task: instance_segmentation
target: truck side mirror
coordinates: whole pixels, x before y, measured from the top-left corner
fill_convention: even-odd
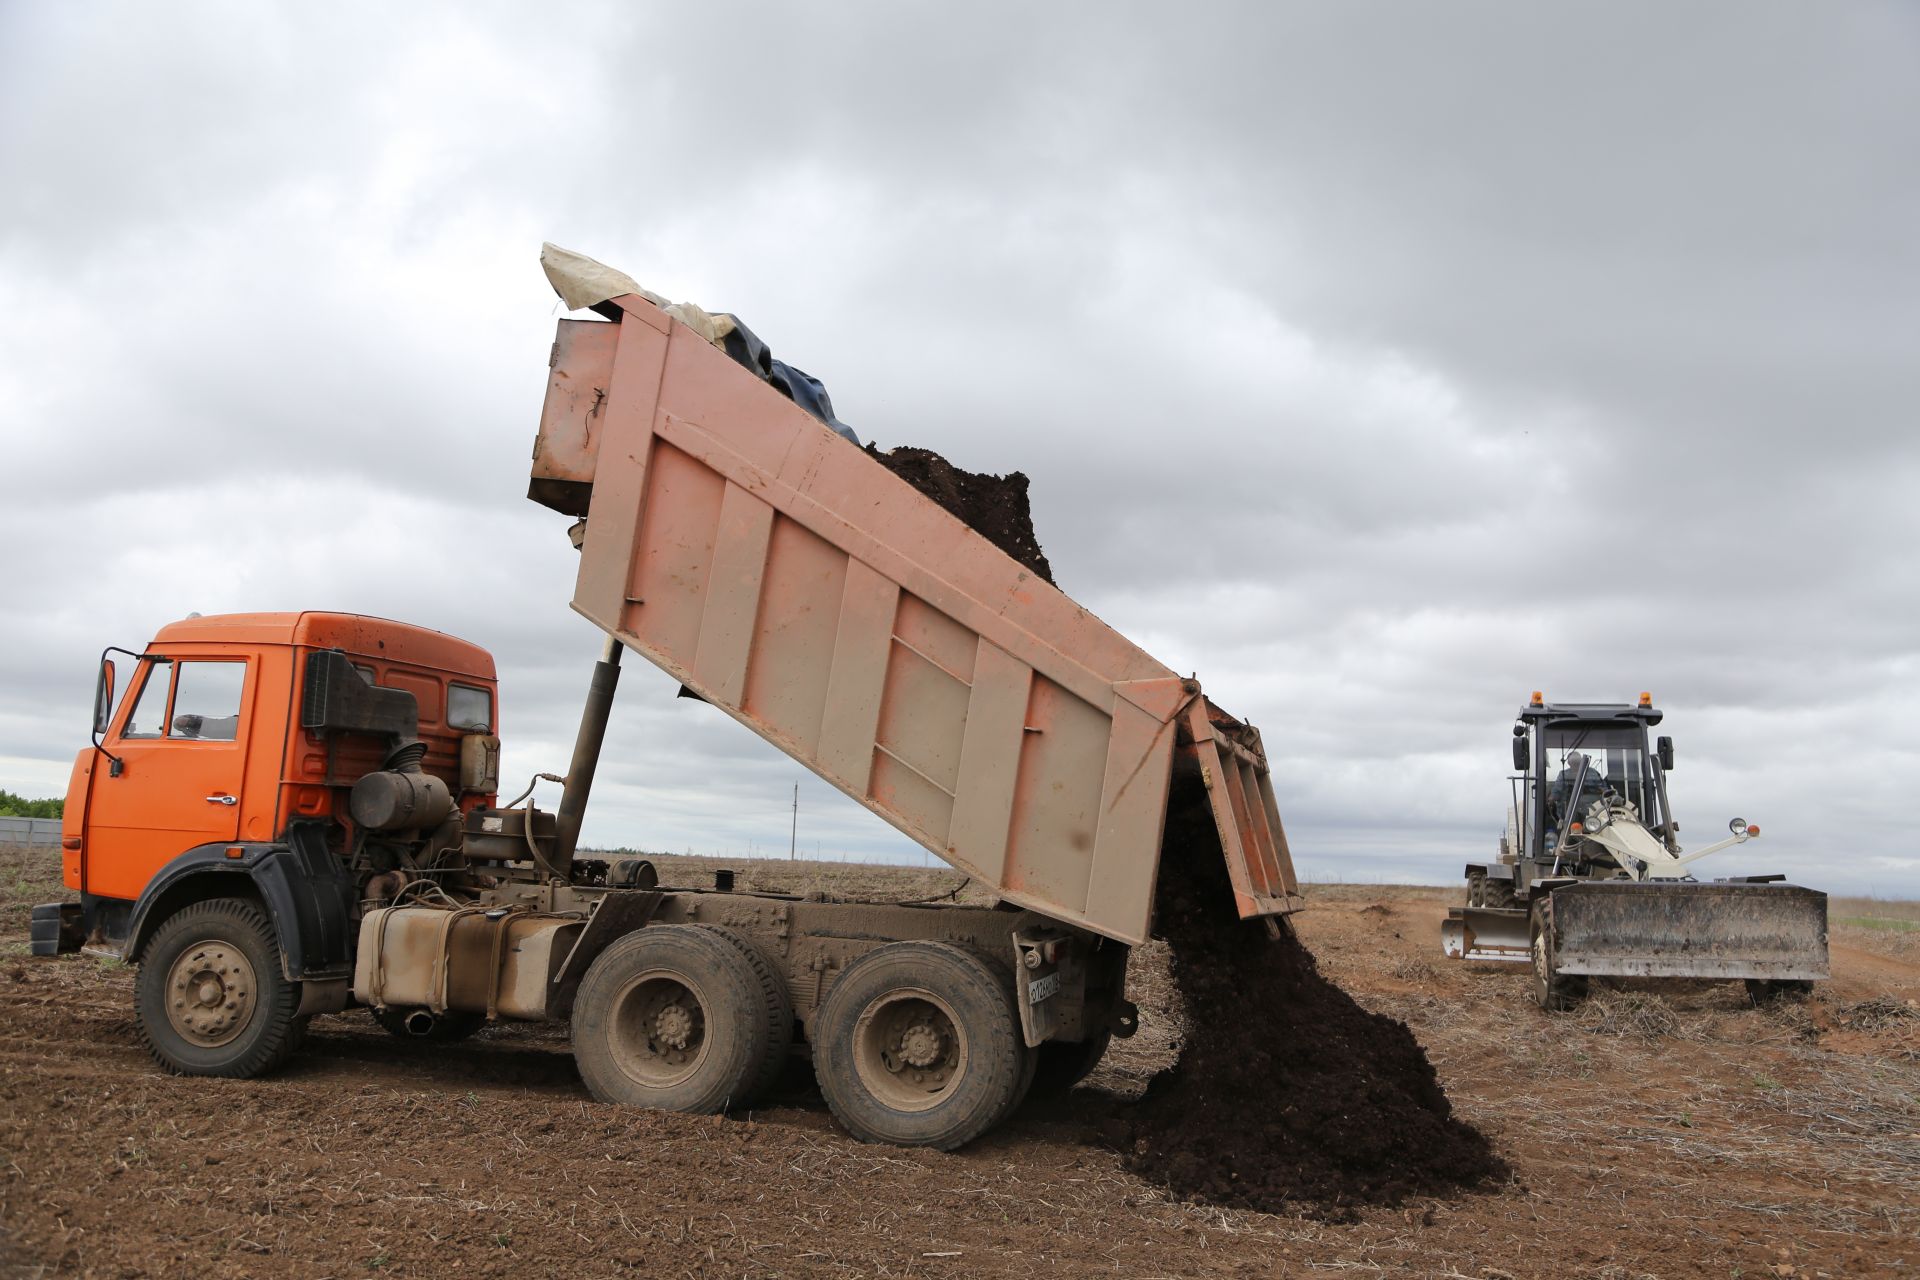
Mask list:
[[[111,716],[116,670],[110,657],[102,654],[97,678],[93,717],[93,733],[96,738],[106,733]]]
[[[1671,772],[1674,767],[1674,754],[1672,737],[1662,736],[1657,739],[1656,749],[1659,761],[1663,772]]]
[[[1517,737],[1513,739],[1512,750],[1513,767],[1515,771],[1525,773],[1529,764],[1528,744],[1525,738]]]

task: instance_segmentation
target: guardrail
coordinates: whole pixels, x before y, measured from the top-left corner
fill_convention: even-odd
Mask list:
[[[61,819],[0,816],[0,845],[58,846],[61,839]]]

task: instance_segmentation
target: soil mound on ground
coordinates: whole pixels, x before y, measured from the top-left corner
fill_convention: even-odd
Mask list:
[[[1167,843],[1157,892],[1156,932],[1170,943],[1173,977],[1186,1004],[1188,1031],[1176,1065],[1154,1078],[1140,1104],[1117,1113],[1114,1130],[1131,1169],[1185,1198],[1275,1213],[1304,1203],[1339,1212],[1363,1204],[1394,1204],[1411,1195],[1441,1194],[1506,1176],[1507,1170],[1480,1132],[1454,1117],[1433,1067],[1405,1023],[1364,1009],[1326,978],[1289,928],[1273,939],[1262,921],[1238,922],[1205,793],[1170,808]]]
[[[963,470],[931,450],[903,446],[884,452],[868,444],[867,453],[1050,584],[1054,583],[1051,568],[1034,532],[1029,499],[1029,477],[1017,471],[1000,476]]]

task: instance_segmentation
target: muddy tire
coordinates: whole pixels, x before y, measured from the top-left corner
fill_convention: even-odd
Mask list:
[[[1047,1098],[1063,1098],[1095,1069],[1110,1044],[1111,1031],[1103,1030],[1084,1042],[1047,1041],[1038,1048],[1038,1069],[1032,1087],[1032,1096]]]
[[[760,1067],[737,1106],[748,1106],[758,1102],[772,1090],[790,1057],[795,1024],[788,987],[781,972],[768,960],[760,947],[745,935],[725,927],[711,926],[710,931],[726,940],[740,952],[754,972],[759,990],[759,1011],[766,1028],[767,1041]]]
[[[373,1020],[381,1027],[397,1038],[415,1042],[441,1044],[464,1041],[487,1024],[485,1014],[450,1010],[437,1014],[426,1008],[392,1006],[372,1011]]]
[[[221,897],[189,905],[162,923],[142,955],[134,986],[139,1033],[161,1067],[176,1074],[240,1078],[254,1078],[280,1066],[304,1038],[305,1019],[296,1016],[300,987],[284,977],[281,953],[271,922],[260,905],[245,899]]]
[[[1484,873],[1469,873],[1467,885],[1466,905],[1470,908],[1480,908],[1486,906],[1486,895],[1487,881]]]
[[[1025,1048],[1012,992],[985,962],[960,948],[942,943],[913,941],[883,945],[854,962],[832,988],[810,1026],[816,1074],[823,1094],[838,1122],[862,1141],[953,1150],[997,1124],[1020,1102],[1034,1058]]]
[[[1780,980],[1746,979],[1745,986],[1748,996],[1755,1005],[1763,1005],[1784,1000],[1803,1000],[1812,994],[1813,982],[1806,980]]]
[[[1530,954],[1533,998],[1541,1009],[1551,1012],[1564,1012],[1572,1009],[1586,993],[1587,983],[1585,977],[1558,973],[1549,900],[1535,906],[1530,916]]]
[[[742,1106],[777,1073],[784,1046],[776,1021],[790,1031],[791,1015],[770,1008],[766,964],[731,931],[696,925],[659,925],[640,929],[610,944],[589,968],[578,990],[572,1014],[572,1044],[578,1068],[590,1092],[603,1102],[693,1113],[714,1113]]]
[[[1018,1080],[1002,1114],[987,1127],[991,1129],[1012,1116],[1024,1103],[1031,1094],[1038,1072],[1041,1056],[1040,1048],[1025,1046],[1023,1036],[1016,1035],[1016,1039],[1020,1040],[1019,1050],[1021,1057]]]

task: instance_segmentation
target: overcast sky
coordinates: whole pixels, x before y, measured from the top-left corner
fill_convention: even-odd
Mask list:
[[[1920,9],[1909,4],[1028,6],[477,6],[0,4],[0,533],[10,605],[0,621],[0,788],[58,795],[87,729],[94,655],[193,611],[334,608],[398,617],[472,638],[499,659],[508,779],[564,767],[598,632],[568,610],[575,562],[562,518],[523,497],[557,305],[536,263],[542,239],[595,255],[664,294],[739,313],[784,357],[826,380],[841,418],[881,445],[925,445],[974,470],[1030,474],[1037,530],[1063,589],[1263,731],[1296,861],[1307,878],[1451,881],[1500,834],[1512,716],[1532,688],[1564,700],[1659,699],[1678,747],[1674,805],[1695,846],[1737,814],[1764,826],[1763,840],[1700,865],[1721,874],[1778,870],[1830,891],[1920,895],[1914,823],[1920,790],[1920,442]],[[638,660],[629,664],[586,830],[588,843],[733,854],[786,850],[792,784],[801,781],[800,846],[830,856],[911,858],[917,847]]]

